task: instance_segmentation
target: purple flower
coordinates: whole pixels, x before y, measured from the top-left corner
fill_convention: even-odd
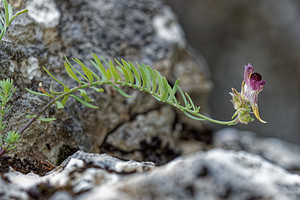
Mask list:
[[[255,72],[253,74],[253,67],[249,62],[249,64],[245,66],[244,77],[244,81],[243,81],[241,94],[248,100],[251,105],[253,111],[255,115],[258,120],[264,123],[267,123],[261,119],[259,115],[257,102],[258,100],[258,94],[262,91],[265,84],[265,82],[260,74]]]

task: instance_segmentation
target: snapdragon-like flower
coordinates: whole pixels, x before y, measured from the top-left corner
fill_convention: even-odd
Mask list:
[[[249,64],[245,66],[244,76],[244,80],[242,84],[241,93],[239,93],[234,89],[232,87],[232,93],[229,94],[232,96],[232,102],[236,111],[236,112],[233,116],[233,117],[237,116],[237,122],[243,123],[247,124],[249,122],[254,120],[250,117],[250,115],[251,109],[258,120],[262,122],[263,123],[267,123],[261,119],[259,114],[257,102],[258,100],[258,94],[262,91],[265,84],[265,82],[260,74],[256,72],[253,72],[253,67],[249,62]]]

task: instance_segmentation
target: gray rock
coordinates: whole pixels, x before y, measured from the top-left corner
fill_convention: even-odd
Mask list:
[[[124,124],[119,127],[113,132],[109,134],[106,140],[106,145],[108,145],[110,149],[115,149],[116,153],[119,151],[123,152],[123,158],[125,153],[127,154],[126,157],[133,158],[141,161],[149,158],[154,156],[160,158],[155,163],[165,163],[174,158],[178,154],[179,150],[176,146],[178,142],[179,138],[179,133],[172,129],[172,123],[174,120],[174,111],[169,107],[163,107],[159,110],[152,111],[146,114],[136,116],[136,118],[130,122]],[[162,150],[174,150],[166,159],[162,151]]]
[[[266,159],[290,171],[297,172],[299,173],[300,169],[300,146],[295,144],[290,143],[276,138],[264,138],[258,137],[255,133],[248,131],[240,131],[236,129],[231,128],[227,128],[219,131],[214,134],[213,145],[226,149],[238,150],[236,151],[243,150],[252,153],[260,155]]]
[[[189,156],[185,158],[179,158],[163,167],[152,171],[145,178],[141,175],[137,176],[117,185],[117,189],[123,191],[128,195],[127,199],[220,199],[264,199],[295,199],[299,198],[300,192],[299,188],[300,176],[290,174],[283,169],[268,162],[258,156],[244,152],[235,152],[216,149],[204,154],[200,153]],[[92,197],[96,197],[97,193],[95,189],[93,194],[92,192]]]
[[[242,151],[238,152],[218,149],[214,149],[205,153],[198,152],[184,157],[179,157],[163,166],[155,167],[153,163],[149,162],[123,161],[104,154],[96,154],[86,153],[79,151],[69,158],[53,171],[42,177],[32,174],[24,175],[14,171],[8,172],[3,175],[8,182],[4,183],[1,176],[0,181],[3,199],[7,199],[11,198],[15,195],[20,199],[26,199],[29,197],[41,198],[45,193],[40,188],[49,188],[45,191],[52,191],[47,198],[56,199],[75,199],[147,199],[198,199],[202,200],[219,199],[230,199],[235,200],[254,199],[295,200],[300,198],[300,176],[289,173],[284,169],[263,159],[262,157]]]
[[[170,8],[161,1],[147,0],[130,0],[126,1],[118,0],[99,0],[95,1],[81,0],[59,1],[51,0],[47,1],[29,0],[22,6],[30,8],[29,13],[20,16],[13,22],[0,46],[0,78],[13,77],[18,88],[15,98],[13,110],[5,122],[15,131],[26,123],[25,115],[35,113],[50,100],[39,98],[24,91],[25,87],[37,91],[39,82],[43,82],[44,89],[49,89],[52,79],[42,70],[43,65],[56,77],[68,85],[74,84],[65,72],[63,63],[65,54],[68,58],[77,57],[89,66],[88,60],[92,58],[91,52],[109,58],[123,58],[133,62],[138,62],[148,64],[161,72],[172,83],[178,78],[182,78],[181,85],[196,99],[195,103],[205,105],[211,86],[211,82],[203,61],[196,59],[186,42],[183,32]],[[51,108],[45,113],[45,117],[56,117],[57,121],[53,123],[36,122],[28,129],[22,137],[22,141],[13,153],[17,153],[21,157],[30,157],[34,159],[48,160],[55,164],[65,158],[65,147],[69,148],[71,153],[74,149],[80,149],[91,152],[106,152],[118,155],[126,153],[125,157],[143,159],[148,155],[131,154],[132,149],[137,149],[142,139],[139,128],[134,125],[137,118],[142,119],[137,123],[145,130],[152,130],[143,136],[147,144],[158,137],[164,145],[158,146],[157,151],[164,155],[167,142],[171,152],[177,152],[176,144],[179,131],[175,127],[180,127],[183,123],[202,128],[204,124],[181,120],[176,122],[174,109],[169,107],[162,108],[160,103],[156,101],[149,95],[127,89],[124,89],[135,97],[131,99],[126,99],[117,93],[113,88],[105,87],[105,92],[100,95],[91,93],[94,103],[101,108],[97,110],[87,108],[71,99],[64,110],[58,110]],[[124,126],[130,132],[131,137],[138,138],[132,147],[132,141],[124,141]],[[149,122],[143,121],[152,115],[160,116],[161,121],[150,120]],[[170,159],[157,157],[157,154],[146,160],[160,160],[165,162]],[[113,145],[113,150],[102,147]],[[58,90],[59,86],[54,84],[54,89]],[[177,122],[180,126],[174,126]]]
[[[73,198],[68,192],[64,191],[57,191],[59,192],[55,192],[55,194],[51,196],[52,197],[48,200],[72,200]]]

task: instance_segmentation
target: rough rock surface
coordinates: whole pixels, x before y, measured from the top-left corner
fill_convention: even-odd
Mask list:
[[[219,131],[214,134],[213,141],[214,146],[230,150],[235,150],[237,151],[242,150],[256,154],[257,154],[274,163],[290,171],[300,173],[300,146],[275,138],[259,138],[255,133],[248,131],[242,131],[235,129],[231,128],[227,128]]]
[[[165,165],[160,167],[155,167],[153,163],[149,162],[124,161],[109,156],[105,154],[90,154],[79,151],[65,161],[53,171],[42,177],[31,173],[26,175],[13,171],[5,173],[0,179],[0,194],[1,199],[10,199],[14,198],[21,199],[46,199],[48,198],[53,200],[64,199],[122,199],[126,200],[139,199],[198,199],[202,200],[215,199],[234,199],[238,200],[255,199],[292,200],[300,198],[300,177],[290,173],[284,169],[263,159],[262,157],[242,151],[239,152],[217,149],[206,152],[199,152],[183,157],[179,157]]]
[[[17,9],[28,7],[30,12],[17,18],[12,24],[0,45],[0,78],[9,77],[13,78],[18,88],[15,96],[13,111],[7,117],[8,128],[17,129],[28,121],[23,117],[27,114],[34,114],[49,100],[28,94],[24,89],[26,87],[36,91],[39,82],[43,82],[44,89],[48,89],[53,80],[42,70],[43,65],[59,79],[70,85],[74,84],[65,72],[63,63],[65,54],[68,58],[77,57],[88,65],[92,52],[110,59],[114,57],[147,64],[159,70],[172,84],[177,78],[181,79],[182,88],[191,93],[197,104],[205,105],[207,96],[212,86],[205,66],[201,60],[195,58],[194,53],[189,49],[180,26],[170,8],[161,1],[153,0],[99,0],[93,1],[83,0],[53,1],[28,0],[19,5],[13,4]],[[99,106],[98,110],[87,108],[71,99],[64,110],[49,109],[45,114],[46,118],[55,116],[58,120],[53,123],[36,122],[23,135],[22,142],[15,151],[20,157],[24,156],[43,160],[47,159],[56,164],[58,160],[63,160],[66,152],[72,152],[76,149],[97,152],[120,152],[129,157],[141,160],[161,160],[162,163],[173,158],[178,152],[176,145],[182,124],[196,124],[181,117],[175,117],[176,113],[169,107],[163,107],[150,96],[137,91],[127,91],[135,97],[131,99],[126,99],[111,88],[107,87],[102,95],[91,94],[95,104]],[[151,159],[145,154],[135,154],[131,151],[146,147],[162,154],[167,151],[166,156]],[[123,141],[126,137],[125,131],[130,131],[128,140]],[[201,132],[202,123],[195,125]],[[153,116],[159,119],[153,121]]]

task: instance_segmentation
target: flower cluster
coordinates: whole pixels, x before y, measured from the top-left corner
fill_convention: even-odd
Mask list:
[[[237,116],[237,120],[236,123],[242,123],[246,124],[254,120],[250,115],[251,111],[252,110],[257,119],[263,123],[267,123],[261,119],[259,114],[257,102],[258,100],[258,94],[262,91],[265,84],[265,80],[262,80],[262,76],[259,73],[253,72],[253,67],[249,62],[249,64],[245,66],[244,76],[244,80],[242,84],[241,91],[241,93],[239,93],[233,88],[232,87],[232,92],[229,93],[232,97],[231,103],[232,102],[236,111],[234,115],[233,114],[233,118]]]

